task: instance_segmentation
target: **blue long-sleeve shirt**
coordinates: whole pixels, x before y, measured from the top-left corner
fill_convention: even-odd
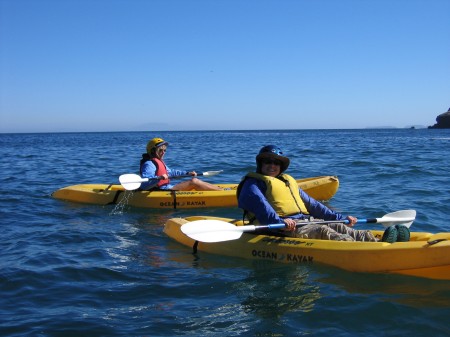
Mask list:
[[[142,165],[141,170],[141,176],[144,178],[149,178],[149,181],[142,183],[140,188],[143,190],[147,190],[152,188],[156,186],[159,181],[156,174],[157,169],[154,163],[150,159]],[[166,164],[167,173],[169,178],[178,176],[187,175],[189,174],[189,171],[173,169],[170,169]],[[161,186],[160,189],[167,190],[171,189],[174,185],[169,183],[169,184]]]
[[[254,214],[260,224],[266,224],[283,223],[283,218],[278,215],[268,201],[265,195],[267,188],[266,184],[261,180],[253,178],[246,178],[239,195],[238,202],[239,207]],[[304,192],[303,190],[299,189],[300,195],[310,215],[316,218],[327,220],[340,220],[344,218],[343,215],[330,209]],[[299,219],[303,219],[307,216],[299,212],[298,214],[290,215],[289,218]]]

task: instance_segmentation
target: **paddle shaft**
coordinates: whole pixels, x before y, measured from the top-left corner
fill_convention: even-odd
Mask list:
[[[187,223],[181,226],[181,231],[192,239],[202,242],[218,242],[234,240],[238,239],[245,232],[252,232],[264,229],[280,229],[285,228],[285,224],[283,223],[264,225],[251,225],[237,226],[231,223],[225,221],[214,219],[206,220],[198,220]],[[401,224],[409,227],[415,219],[416,214],[416,210],[404,210],[387,214],[381,218],[358,219],[357,222],[364,223],[382,223],[384,227],[387,227],[396,224]],[[325,220],[317,221],[298,221],[295,226],[328,224],[333,223],[350,223],[345,219],[340,220],[333,220],[329,221]]]
[[[174,176],[169,176],[168,179],[182,178],[187,177],[194,177],[194,175],[188,174],[184,175]],[[201,173],[197,173],[196,176],[202,176],[206,174],[202,172]],[[163,176],[160,176],[156,177],[160,180],[165,178]]]
[[[119,177],[119,180],[122,186],[127,190],[135,190],[139,188],[142,183],[147,182],[151,179],[147,178],[143,178],[140,176],[136,174],[124,174]],[[208,171],[206,172],[198,173],[195,175],[200,176],[213,176],[218,174],[223,171]],[[194,177],[194,175],[189,174],[187,175],[183,175],[167,177],[170,179],[180,178],[187,177]],[[163,179],[165,178],[161,176],[153,178],[159,180]]]
[[[317,221],[303,221],[305,222],[300,221],[296,223],[296,227],[307,225],[329,224],[338,223],[342,223],[347,224],[350,222],[344,219],[342,220],[329,220]],[[399,223],[403,221],[408,222],[414,220],[409,218],[401,219],[391,219],[387,220],[375,218],[368,218],[366,219],[358,219],[356,223],[364,223],[395,222],[399,222]],[[242,227],[249,227],[248,231],[266,229],[275,229],[284,228],[286,224],[282,223],[280,224],[259,225],[255,226],[253,225],[245,226]],[[253,229],[250,228],[253,227]]]
[[[190,177],[194,177],[194,175],[193,175],[188,174],[188,175],[170,176],[168,177],[169,181],[171,179],[181,178]],[[159,176],[155,178],[159,180],[163,180],[164,178],[163,176]],[[149,181],[149,178],[142,178],[143,179],[142,182],[145,182]],[[196,177],[197,176],[202,176],[206,174],[202,173],[197,173]],[[158,184],[153,184],[155,185],[151,185],[150,189],[151,188],[157,185]],[[143,180],[145,179],[145,181]]]
[[[139,183],[146,182],[150,180],[149,178],[141,178],[131,181],[127,181],[127,183]],[[193,177],[193,175],[180,175],[178,176],[169,176],[168,179],[172,179],[189,177]],[[165,178],[162,176],[158,176],[153,179],[156,179],[161,180]],[[205,174],[203,173],[197,173],[197,176],[202,176]]]
[[[325,221],[306,221],[302,222],[300,221],[296,223],[296,227],[307,225],[329,224],[334,223],[343,223],[347,224],[350,222],[347,220],[333,220],[329,221],[323,220]],[[247,226],[242,226],[245,227],[249,227],[248,231],[255,230],[255,231],[263,229],[276,229],[285,228],[285,224],[283,223],[279,223],[281,224],[258,225],[254,226],[251,225]],[[364,220],[371,220],[369,219],[361,219]],[[363,224],[367,221],[362,221]],[[252,227],[255,229],[250,229],[250,227]],[[373,222],[377,222],[375,221],[370,221]],[[360,222],[360,220],[357,221]]]

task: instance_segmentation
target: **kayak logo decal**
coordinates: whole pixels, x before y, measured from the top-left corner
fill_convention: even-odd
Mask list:
[[[287,254],[286,256],[286,260],[287,262],[302,263],[313,263],[313,257],[311,256],[300,255],[294,254]]]
[[[263,259],[282,261],[294,263],[313,263],[313,256],[306,255],[292,254],[279,254],[275,252],[273,252],[262,250],[252,250],[252,256],[255,257]]]
[[[274,260],[283,262],[294,263],[313,263],[313,256],[307,255],[296,254],[288,253],[280,253],[274,252],[267,250],[258,250],[254,249],[251,256],[262,259]],[[260,241],[266,243],[268,248],[272,244],[279,245],[296,246],[303,245],[312,247],[313,243],[300,240],[299,239],[283,237],[265,237]]]
[[[175,203],[171,201],[169,202],[160,202],[160,207],[168,207],[172,208],[176,207],[175,208],[179,206],[184,206],[185,204],[185,202],[177,202]]]
[[[187,201],[186,205],[187,204],[189,206],[206,206],[206,202],[204,201]]]
[[[195,201],[179,202],[175,202],[177,203],[170,201],[166,202],[160,202],[160,207],[168,207],[173,208],[187,206],[207,206],[206,201]]]

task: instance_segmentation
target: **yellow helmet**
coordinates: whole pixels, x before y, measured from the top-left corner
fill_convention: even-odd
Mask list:
[[[157,148],[164,145],[169,145],[169,143],[165,141],[161,138],[154,138],[148,142],[147,145],[146,150],[147,148],[147,153],[149,153],[149,154]]]

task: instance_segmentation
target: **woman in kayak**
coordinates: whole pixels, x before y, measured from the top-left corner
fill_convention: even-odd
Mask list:
[[[256,173],[252,172],[247,174],[239,185],[237,190],[238,206],[244,210],[244,215],[251,224],[265,224],[284,223],[286,228],[283,230],[283,234],[293,237],[345,241],[380,241],[368,230],[356,230],[351,228],[357,221],[357,217],[349,216],[345,217],[341,214],[330,209],[310,196],[298,187],[296,180],[291,176],[284,173],[290,164],[289,158],[284,156],[280,149],[272,144],[262,148],[256,158]],[[409,229],[402,225],[395,225],[387,228],[381,240],[386,242],[409,241]],[[348,220],[348,225],[341,223],[317,224],[307,224],[315,219],[331,221],[336,220]],[[305,224],[297,225],[303,221]]]
[[[149,190],[153,189],[158,190],[174,190],[183,191],[196,190],[200,191],[215,190],[222,190],[222,188],[208,183],[196,178],[197,173],[194,171],[187,171],[174,169],[170,169],[164,162],[163,158],[167,150],[169,143],[160,138],[153,138],[148,143],[146,148],[147,152],[143,154],[140,163],[140,175],[144,178],[149,178],[148,182],[143,183],[140,189],[145,190]],[[190,180],[181,182],[175,185],[170,183],[170,177],[184,176],[185,175],[189,175],[193,177]]]

